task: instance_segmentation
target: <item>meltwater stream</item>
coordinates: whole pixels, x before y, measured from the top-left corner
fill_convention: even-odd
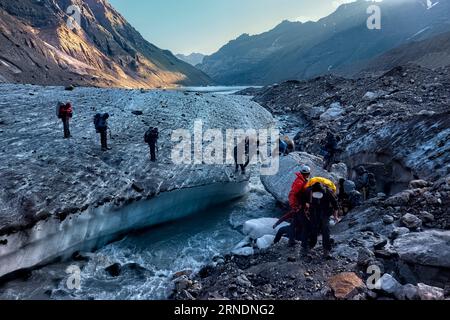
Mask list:
[[[251,179],[249,193],[244,197],[234,202],[199,213],[189,218],[153,228],[137,234],[130,235],[120,241],[112,243],[92,254],[87,262],[73,261],[53,264],[33,271],[22,278],[0,285],[0,299],[105,299],[109,300],[122,299],[167,299],[172,289],[172,277],[175,272],[189,269],[195,271],[212,261],[214,257],[226,254],[243,238],[241,231],[242,224],[249,219],[263,217],[280,216],[281,212],[273,199],[264,189],[256,172]],[[79,290],[69,289],[67,282],[69,276],[65,271],[71,265],[79,266],[81,270]],[[117,263],[123,266],[119,275],[114,276],[105,270],[109,266]]]

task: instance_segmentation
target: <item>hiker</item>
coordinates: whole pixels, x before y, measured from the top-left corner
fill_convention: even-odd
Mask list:
[[[356,190],[355,182],[349,180],[341,179],[339,181],[339,188],[338,199],[339,205],[342,210],[342,215],[344,216],[348,214],[352,210],[356,207],[361,206],[363,198],[361,193]]]
[[[328,188],[319,183],[317,183],[305,190],[303,197],[305,205],[305,209],[300,216],[303,228],[302,235],[302,256],[306,257],[311,249],[312,249],[316,246],[318,236],[321,232],[324,251],[324,258],[330,258],[330,254],[332,247],[330,232],[330,217],[334,216],[336,222],[339,222],[338,211],[339,208],[337,199],[334,193]]]
[[[250,162],[251,157],[250,156],[250,139],[247,137],[242,141],[234,148],[234,157],[236,169],[235,170],[236,174],[241,168],[241,173],[245,175],[246,173],[246,169]],[[244,154],[240,155],[239,152],[244,152]]]
[[[366,201],[377,196],[376,187],[377,184],[375,176],[373,173],[369,173],[364,166],[361,166],[356,169],[357,176],[356,181],[356,186],[357,190],[361,193],[363,197],[363,201]]]
[[[284,156],[288,155],[288,145],[284,140],[280,139],[279,140],[279,154],[280,156]]]
[[[109,116],[108,112],[103,114],[96,114],[94,118],[94,123],[96,131],[96,132],[100,134],[101,142],[101,150],[104,151],[110,150],[112,149],[108,147],[107,140],[108,122]]]
[[[339,150],[338,146],[340,141],[341,140],[339,136],[335,136],[333,133],[329,132],[328,131],[327,136],[323,142],[322,150],[324,154],[324,169],[328,171],[330,171],[333,164],[335,163],[336,159],[336,155]]]
[[[290,211],[285,215],[281,218],[278,221],[273,227],[275,230],[282,222],[290,221],[290,227],[281,228],[277,237],[281,238],[284,234],[289,236],[289,246],[295,246],[295,241],[301,239],[302,228],[299,217],[301,211],[303,206],[302,203],[302,195],[305,189],[307,183],[311,174],[311,168],[305,165],[301,167],[300,172],[296,173],[297,177],[292,186],[289,196],[289,201]]]
[[[376,198],[377,196],[377,183],[375,175],[373,173],[369,173],[368,176],[368,199]]]
[[[159,132],[158,128],[151,127],[145,134],[144,141],[149,145],[150,151],[150,157],[152,162],[156,162],[157,161],[156,156],[157,146],[157,142],[159,138]]]
[[[64,132],[64,138],[67,139],[71,138],[69,123],[71,118],[73,117],[73,111],[71,103],[69,102],[65,104],[61,102],[58,102],[57,107],[57,117],[62,120],[63,124]]]

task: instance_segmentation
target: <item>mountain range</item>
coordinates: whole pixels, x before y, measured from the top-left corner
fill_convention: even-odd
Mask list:
[[[212,80],[204,73],[175,57],[170,51],[162,50],[147,41],[105,0],[0,0],[0,82],[27,83],[45,85],[81,85],[106,87],[150,88],[183,85],[208,85]],[[80,25],[76,24],[74,29],[67,22],[74,10],[68,10],[72,5],[80,9]]]
[[[202,63],[205,57],[205,55],[200,53],[192,53],[188,55],[181,54],[177,54],[176,57],[183,61],[184,61],[192,65],[193,66],[197,66],[197,65]]]
[[[381,57],[385,53],[406,44],[426,40],[450,30],[450,0],[435,1],[430,9],[427,0],[387,0],[375,3],[360,0],[355,2],[342,5],[332,14],[315,22],[306,23],[285,21],[268,32],[252,36],[244,34],[224,46],[217,52],[205,58],[202,64],[197,66],[218,83],[229,85],[265,85],[292,79],[305,79],[328,73],[338,73],[345,74],[362,70],[368,65],[376,69],[376,58],[382,59],[377,63],[386,64],[387,56]],[[369,5],[378,5],[381,13],[381,29],[369,29],[367,25]]]

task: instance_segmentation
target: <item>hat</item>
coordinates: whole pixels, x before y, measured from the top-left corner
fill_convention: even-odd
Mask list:
[[[311,168],[308,166],[305,165],[301,167],[300,172],[300,173],[305,174],[311,174]]]

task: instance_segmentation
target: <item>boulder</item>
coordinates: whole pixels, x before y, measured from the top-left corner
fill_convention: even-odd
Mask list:
[[[423,221],[423,222],[427,223],[431,223],[435,221],[435,216],[432,214],[428,212],[424,211],[420,213],[420,216]]]
[[[251,247],[242,247],[244,248],[234,249],[232,252],[233,255],[240,256],[250,256],[254,254],[254,249]]]
[[[336,178],[341,179],[347,179],[348,177],[348,169],[346,165],[346,164],[342,163],[333,164],[331,170],[331,172]]]
[[[398,288],[394,293],[394,296],[399,300],[417,300],[419,297],[418,292],[418,288],[415,286],[411,284],[407,284]]]
[[[275,229],[273,229],[274,224],[279,220],[275,218],[262,218],[250,220],[244,223],[243,229],[243,233],[248,236],[252,239],[258,239],[262,237],[267,235],[271,235],[275,236],[279,229],[289,224],[285,223],[282,224]]]
[[[410,182],[410,187],[413,189],[420,189],[425,188],[430,186],[429,182],[428,182],[424,180],[414,180]]]
[[[258,238],[256,242],[256,246],[261,250],[265,250],[271,247],[274,242],[275,236],[271,235],[265,235],[265,236]]]
[[[407,213],[401,219],[401,223],[406,227],[411,230],[415,230],[421,227],[422,225],[422,220],[413,214]]]
[[[379,91],[374,92],[370,91],[366,92],[367,93],[363,96],[363,100],[368,101],[373,101],[378,99],[387,93],[379,89]]]
[[[320,120],[323,121],[333,121],[345,114],[345,110],[339,102],[331,104],[330,108],[320,116]]]
[[[242,247],[247,247],[251,245],[252,243],[252,239],[248,236],[247,236],[234,247],[234,250],[244,248]]]
[[[398,290],[400,289],[401,285],[396,279],[389,274],[385,273],[378,281],[377,284],[377,288],[382,291],[388,294],[393,294]]]
[[[390,239],[395,239],[399,237],[400,236],[410,233],[410,230],[408,228],[402,227],[398,227],[400,228],[396,228],[392,231]]]
[[[385,200],[385,204],[389,206],[395,207],[398,206],[403,206],[407,204],[410,200],[413,193],[412,191],[408,190],[401,192]]]
[[[175,288],[177,292],[180,292],[187,289],[188,288],[192,285],[192,281],[185,275],[182,276],[174,280]]]
[[[387,225],[394,223],[395,219],[390,215],[384,215],[383,218],[383,223]]]
[[[336,175],[329,173],[323,169],[323,159],[319,157],[307,153],[299,152],[301,153],[295,152],[287,156],[280,159],[280,167],[278,172],[276,175],[262,176],[261,180],[266,190],[273,195],[275,199],[285,205],[288,205],[288,196],[293,183],[297,177],[296,173],[299,172],[302,165],[306,165],[310,167],[312,172],[312,177],[323,177],[331,180],[337,184],[339,179]]]
[[[373,252],[367,248],[363,247],[358,250],[358,257],[357,264],[362,267],[365,268],[371,264],[375,259],[375,256]]]
[[[428,300],[426,301],[433,300],[444,300],[444,290],[440,288],[429,286],[425,284],[421,283],[419,283],[417,287],[417,292],[420,300]]]
[[[328,283],[334,294],[337,299],[342,299],[346,300],[351,299],[358,294],[358,292],[364,289],[365,285],[361,279],[355,273],[349,272],[344,272],[346,273],[341,273],[329,279]]]
[[[427,230],[427,231],[416,233],[410,233],[399,236],[394,242],[394,247],[402,260],[409,263],[442,268],[450,268],[450,231]]]

